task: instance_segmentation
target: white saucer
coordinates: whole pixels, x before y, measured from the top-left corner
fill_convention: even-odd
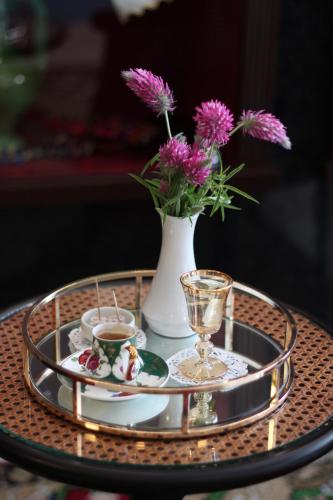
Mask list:
[[[211,353],[228,367],[228,370],[219,378],[205,382],[193,380],[187,377],[180,371],[179,367],[180,363],[184,360],[198,355],[195,348],[190,348],[182,350],[176,353],[167,360],[167,362],[170,372],[170,377],[182,385],[192,385],[209,384],[224,380],[228,380],[242,376],[245,376],[248,372],[248,364],[243,361],[240,356],[220,348],[214,347]]]
[[[169,396],[165,395],[141,395],[140,401],[125,401],[121,403],[113,404],[109,402],[100,401],[96,401],[86,398],[82,398],[82,413],[84,417],[111,424],[129,426],[137,424],[144,421],[149,420],[155,417],[165,410],[169,402]],[[58,400],[60,405],[66,409],[72,411],[72,390],[64,386],[60,386],[58,393]]]
[[[154,387],[158,387],[162,386],[167,382],[169,375],[168,367],[165,361],[156,354],[146,351],[140,350],[138,354],[145,359],[148,357],[149,361],[145,363],[144,367],[132,384]],[[143,397],[143,394],[138,393],[120,392],[116,392],[100,387],[82,383],[81,386],[82,396],[91,399],[99,401],[113,402],[126,401],[140,397]],[[84,350],[73,353],[62,361],[61,365],[72,372],[92,376],[79,362],[80,355],[84,352]],[[62,384],[72,391],[72,380],[61,374],[56,375]]]

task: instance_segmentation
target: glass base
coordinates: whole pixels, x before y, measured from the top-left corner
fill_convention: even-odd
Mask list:
[[[180,363],[179,368],[183,375],[192,380],[200,380],[198,381],[212,380],[221,377],[228,369],[226,365],[221,361],[214,357],[210,356],[205,363],[202,363],[198,357],[193,357],[185,360]]]

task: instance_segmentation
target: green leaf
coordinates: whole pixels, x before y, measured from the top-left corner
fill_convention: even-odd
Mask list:
[[[180,198],[178,198],[176,202],[176,216],[179,217],[180,213]]]
[[[220,169],[220,173],[222,173],[223,169],[223,165],[222,158],[221,154],[218,148],[215,149],[216,154],[218,157]]]
[[[158,179],[145,179],[146,183],[153,187],[155,187],[159,189],[160,185],[160,180]]]
[[[160,203],[159,205],[158,199],[156,195],[153,191],[152,189],[149,189],[151,195],[154,203],[155,208],[159,208]]]
[[[221,195],[222,195],[221,191],[220,191],[217,196],[214,204],[213,207],[211,214],[212,215],[217,211],[220,205]],[[223,201],[222,202],[223,204]]]
[[[225,182],[227,181],[242,170],[244,170],[243,169],[245,165],[244,163],[242,164],[241,164],[230,172],[225,176]]]
[[[224,223],[225,217],[225,211],[223,205],[221,205],[221,214],[222,220]]]
[[[178,198],[180,198],[182,193],[177,193],[177,194],[168,200],[164,206],[164,207],[168,207],[174,205],[177,201]]]
[[[129,175],[146,188],[148,189],[152,197],[154,204],[155,207],[158,208],[160,207],[159,199],[165,199],[165,198],[162,193],[159,192],[159,182],[158,180],[156,184],[154,181],[150,181],[145,179],[142,179],[141,177],[134,174]]]
[[[141,184],[148,189],[150,188],[148,187],[150,187],[148,182],[146,181],[148,180],[143,179],[139,176],[135,174],[128,174],[139,183]]]
[[[234,205],[229,204],[224,206],[226,207],[226,208],[239,211],[243,210],[241,208]]]
[[[151,158],[145,165],[140,175],[142,176],[159,158],[159,152]]]
[[[225,185],[225,188],[234,192],[258,204],[259,204],[259,201],[257,200],[249,194],[233,186],[227,185]]]

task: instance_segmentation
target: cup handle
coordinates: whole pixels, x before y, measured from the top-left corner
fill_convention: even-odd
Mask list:
[[[119,380],[129,382],[134,382],[136,378],[140,372],[143,366],[143,362],[135,346],[131,345],[128,343],[123,345],[118,355],[112,368],[112,374]]]

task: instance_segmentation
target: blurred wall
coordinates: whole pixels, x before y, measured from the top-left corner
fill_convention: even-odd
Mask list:
[[[315,5],[308,0],[249,0],[230,2],[215,0],[175,0],[122,25],[108,2],[69,2],[48,0],[48,27],[47,66],[36,99],[21,117],[17,129],[25,140],[22,153],[30,152],[30,165],[39,151],[38,162],[56,158],[56,165],[69,165],[73,158],[80,164],[70,182],[63,167],[64,182],[68,183],[66,194],[54,185],[54,196],[44,200],[37,176],[45,174],[50,164],[39,167],[29,186],[18,182],[28,162],[24,158],[12,163],[3,155],[0,166],[0,189],[15,170],[17,176],[0,201],[2,240],[0,251],[0,307],[46,291],[71,280],[92,274],[116,270],[156,266],[160,242],[160,223],[142,187],[130,184],[134,194],[132,199],[125,195],[127,188],[112,181],[112,165],[125,157],[129,165],[149,157],[165,137],[163,125],[125,87],[119,76],[119,70],[141,65],[163,75],[173,88],[177,99],[177,110],[173,119],[175,129],[193,133],[192,115],[194,106],[211,97],[223,100],[238,114],[243,108],[266,109],[274,113],[286,124],[293,146],[292,152],[240,137],[224,152],[229,162],[246,161],[247,169],[236,182],[261,200],[259,207],[243,201],[241,214],[230,213],[223,224],[216,218],[200,217],[196,232],[197,265],[221,268],[240,281],[248,282],[267,291],[277,298],[309,311],[328,323],[333,321],[330,305],[333,287],[332,192],[331,76],[329,71],[332,58],[332,3],[324,0]],[[102,198],[99,193],[105,180],[94,174],[94,162],[102,157],[111,164]],[[88,167],[91,172],[93,197],[82,189],[81,175]],[[34,182],[35,194],[30,198],[22,195]]]

